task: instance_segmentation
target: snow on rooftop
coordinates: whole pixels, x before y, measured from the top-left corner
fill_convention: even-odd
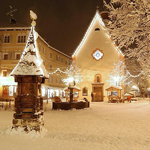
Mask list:
[[[32,75],[41,76],[47,78],[49,77],[48,73],[47,73],[45,68],[42,62],[43,61],[40,56],[39,53],[36,40],[37,40],[38,35],[36,31],[34,30],[34,26],[32,26],[31,29],[26,46],[21,57],[19,62],[11,73],[12,76],[17,75]]]
[[[107,90],[111,88],[119,89],[122,90],[122,87],[118,86],[110,86],[105,89]]]

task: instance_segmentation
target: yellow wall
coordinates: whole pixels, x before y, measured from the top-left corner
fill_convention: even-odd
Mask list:
[[[0,37],[1,41],[0,48],[0,75],[2,75],[2,70],[7,70],[7,76],[8,76],[14,67],[15,67],[19,60],[20,59],[16,60],[16,54],[20,53],[21,55],[25,47],[26,43],[30,30],[30,28],[22,30],[21,29],[17,30],[16,31],[13,27],[12,29],[8,31],[7,29],[5,30],[1,28],[0,29]],[[39,51],[45,65],[47,71],[52,73],[52,72],[56,70],[56,68],[65,69],[68,67],[70,60],[70,56],[67,55],[59,51],[54,48],[50,47],[50,46],[40,35],[37,40],[38,46],[40,49],[40,51]],[[53,74],[54,75],[49,75],[53,77],[53,83],[50,83],[48,79],[46,79],[45,84],[46,85],[51,87],[49,88],[55,88],[55,89],[59,88],[63,89],[65,86],[61,79],[64,78],[64,74],[59,75]],[[25,35],[26,37],[26,41],[23,43],[17,43],[18,35]],[[10,35],[10,43],[4,43],[4,39],[5,35]],[[3,58],[4,54],[8,54],[8,60],[4,60]],[[56,59],[56,55],[58,55],[60,59],[58,62]],[[56,83],[56,78],[59,78],[60,83]],[[0,90],[0,98],[2,95],[2,90]],[[52,53],[53,58],[50,58],[50,53]],[[51,64],[53,69],[51,71],[50,68],[50,64]],[[63,58],[63,63],[61,62],[61,58]],[[43,49],[45,49],[45,54],[43,50]],[[66,65],[66,59],[68,63]],[[39,46],[40,45],[42,46]]]

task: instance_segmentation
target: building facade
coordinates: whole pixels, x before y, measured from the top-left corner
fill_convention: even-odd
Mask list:
[[[86,98],[90,101],[98,102],[99,101],[108,101],[106,88],[107,88],[112,85],[108,82],[109,78],[109,75],[112,70],[115,69],[115,63],[117,64],[119,60],[123,61],[124,63],[124,57],[121,51],[117,48],[116,44],[112,41],[111,37],[108,32],[103,21],[101,16],[98,10],[97,10],[95,15],[91,23],[84,36],[79,45],[72,56],[75,61],[77,66],[81,69],[83,80],[80,84],[79,86],[81,90],[80,95],[81,99],[85,97]],[[123,96],[123,91],[122,94]]]
[[[16,24],[1,24],[0,29],[0,97],[7,98],[12,98],[15,96],[17,85],[14,81],[14,78],[10,76],[9,75],[18,62],[20,58],[25,47],[26,42],[30,31],[30,27],[23,26],[19,24],[15,23]],[[45,99],[57,96],[63,97],[64,96],[64,92],[63,90],[65,86],[63,82],[62,81],[63,78],[65,78],[65,74],[61,74],[57,75],[57,74],[53,72],[58,68],[62,69],[60,70],[65,70],[70,64],[70,56],[67,55],[52,47],[39,35],[37,40],[39,51],[40,54],[46,69],[50,74],[50,75],[49,79],[46,79],[45,83],[42,87],[42,95]]]

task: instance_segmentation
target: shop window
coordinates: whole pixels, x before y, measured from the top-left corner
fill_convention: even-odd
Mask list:
[[[13,86],[9,86],[9,96],[13,96]]]
[[[44,87],[40,90],[42,90],[42,96],[44,97],[46,93],[46,91]]]
[[[82,90],[82,95],[84,96],[88,96],[88,88],[86,87],[85,86]]]
[[[3,86],[3,95],[4,97],[9,96],[9,87],[7,86]]]

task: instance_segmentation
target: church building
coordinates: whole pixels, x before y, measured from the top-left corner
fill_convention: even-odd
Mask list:
[[[118,64],[119,59],[120,60],[124,62],[124,57],[122,53],[118,48],[114,42],[112,41],[111,37],[108,32],[103,21],[100,13],[98,9],[95,15],[83,38],[74,52],[72,56],[73,60],[75,60],[76,65],[81,69],[82,79],[82,81],[79,85],[81,91],[79,94],[79,99],[86,98],[90,101],[97,102],[103,101],[107,101],[108,100],[107,96],[107,92],[106,89],[112,85],[108,82],[109,77],[109,73],[115,68],[114,63]],[[122,91],[122,96],[123,94],[123,89]]]

